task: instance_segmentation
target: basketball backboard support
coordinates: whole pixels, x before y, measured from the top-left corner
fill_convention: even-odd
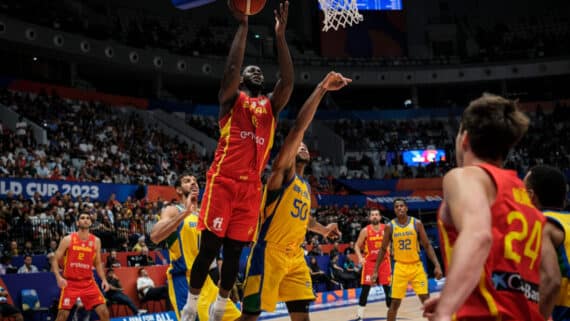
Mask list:
[[[195,8],[201,6],[214,2],[216,0],[171,0],[172,4],[177,8],[183,10],[185,10]]]

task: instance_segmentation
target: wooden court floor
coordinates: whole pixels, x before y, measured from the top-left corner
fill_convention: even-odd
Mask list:
[[[356,313],[357,305],[353,305],[348,307],[336,308],[311,313],[310,317],[311,321],[347,321],[356,319]],[[411,296],[403,299],[398,314],[397,320],[418,321],[427,321],[422,316],[421,304],[417,296]],[[375,321],[386,320],[386,313],[387,309],[384,301],[380,301],[367,304],[363,321]],[[269,321],[283,321],[290,320],[288,316],[284,317],[269,319]]]

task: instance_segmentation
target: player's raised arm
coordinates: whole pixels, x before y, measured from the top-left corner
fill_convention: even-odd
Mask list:
[[[248,29],[248,16],[241,13],[236,10],[231,8],[233,14],[239,23],[238,29],[234,37],[226,63],[218,96],[220,107],[219,114],[219,118],[224,117],[231,109],[237,97],[241,79],[241,70],[245,53],[246,44]]]
[[[280,76],[275,86],[273,91],[269,96],[271,100],[273,110],[273,114],[277,117],[279,113],[285,106],[289,100],[293,90],[294,80],[294,69],[292,60],[285,37],[285,33],[288,17],[289,1],[285,1],[284,3],[280,3],[279,9],[274,10],[275,20],[276,43]]]
[[[281,187],[283,183],[290,180],[294,175],[293,169],[297,152],[306,130],[311,122],[316,112],[317,107],[327,91],[335,91],[342,88],[352,81],[351,79],[343,77],[340,73],[333,72],[329,72],[321,82],[317,86],[302,107],[298,114],[295,122],[288,134],[283,145],[272,166],[272,171],[267,185],[269,190],[275,190]]]

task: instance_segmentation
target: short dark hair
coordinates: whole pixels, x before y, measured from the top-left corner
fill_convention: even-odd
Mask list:
[[[194,175],[191,171],[187,170],[186,170],[181,173],[178,176],[174,184],[174,188],[181,187],[182,182],[182,178],[188,176],[194,176]]]
[[[567,183],[564,174],[558,169],[554,167],[545,165],[534,166],[530,171],[526,181],[527,185],[526,187],[533,190],[537,197],[541,207],[550,208],[557,208],[562,209],[565,204],[567,189]]]
[[[407,208],[408,205],[405,199],[403,198],[395,198],[393,201],[393,205],[397,204],[395,203],[399,201],[403,203],[404,203],[404,206],[405,204]]]
[[[517,101],[510,100],[493,94],[485,93],[481,97],[470,102],[470,103],[463,113],[460,126],[460,131],[468,131],[470,145],[475,155],[481,158],[491,160],[505,160],[511,148],[516,145],[527,131],[529,124],[529,120],[527,116],[519,110]]]
[[[368,211],[368,216],[369,216],[373,213],[371,212],[377,211],[380,215],[382,214],[379,208],[369,208]]]

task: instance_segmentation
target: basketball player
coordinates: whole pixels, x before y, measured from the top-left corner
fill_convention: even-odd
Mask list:
[[[494,95],[486,94],[470,103],[463,113],[456,141],[456,158],[459,167],[448,172],[443,179],[443,199],[438,215],[438,224],[443,255],[447,270],[447,278],[440,296],[434,297],[424,303],[424,315],[431,320],[520,320],[543,320],[538,307],[542,234],[545,218],[531,203],[524,185],[515,172],[501,167],[509,151],[522,137],[528,128],[529,119],[518,110],[516,102]]]
[[[199,187],[196,178],[188,172],[183,172],[175,182],[175,189],[180,200],[179,204],[166,207],[162,212],[159,221],[154,226],[151,232],[151,239],[156,245],[165,239],[169,249],[170,265],[167,271],[167,278],[170,301],[176,314],[178,321],[183,306],[187,300],[189,286],[190,268],[197,255],[200,241],[200,233],[197,229],[198,215],[199,211],[198,200]],[[217,264],[213,264],[210,269],[210,274],[206,280],[198,302],[198,316],[200,320],[208,320],[209,306],[215,301],[218,290],[216,283],[219,276]],[[223,321],[233,321],[241,315],[235,304],[227,304],[223,317]]]
[[[248,27],[248,17],[235,11],[239,26],[230,50],[218,97],[220,105],[219,115],[220,137],[213,162],[207,174],[207,181],[197,228],[202,231],[202,240],[199,252],[192,266],[190,282],[191,287],[187,302],[182,312],[182,321],[193,321],[196,317],[197,300],[207,276],[209,266],[223,245],[224,264],[222,266],[219,295],[214,304],[212,320],[217,321],[221,320],[230,291],[233,287],[238,273],[240,256],[243,246],[252,241],[256,231],[262,194],[261,187],[261,175],[268,161],[274,137],[278,114],[286,105],[292,92],[294,75],[292,62],[285,37],[289,3],[285,1],[275,13],[275,28],[280,76],[272,92],[266,96],[261,93],[264,88],[264,76],[259,66],[247,66],[240,75],[245,49]]]
[[[415,218],[408,216],[408,206],[404,199],[398,198],[393,201],[394,210],[396,214],[396,218],[391,221],[385,226],[384,235],[389,236],[383,238],[381,246],[373,272],[372,281],[376,282],[380,265],[384,260],[384,257],[388,251],[388,245],[392,242],[394,264],[392,276],[391,291],[390,295],[391,299],[391,304],[388,310],[387,317],[388,321],[395,321],[402,300],[406,295],[408,284],[411,283],[413,289],[422,303],[429,298],[428,283],[427,275],[420,257],[419,242],[426,251],[428,257],[434,266],[434,277],[439,280],[442,276],[441,268],[436,256],[434,250],[429,241],[422,222]]]
[[[98,286],[94,278],[92,269],[95,267],[97,273],[101,280],[102,289],[106,292],[109,288],[101,260],[101,243],[100,239],[89,232],[89,229],[92,224],[91,217],[88,213],[80,213],[77,223],[78,231],[65,236],[61,241],[55,253],[52,263],[52,270],[55,275],[58,286],[62,289],[59,302],[56,321],[66,321],[72,309],[80,297],[86,311],[94,309],[101,321],[109,321],[109,312],[107,308],[105,299]],[[60,268],[58,262],[64,258],[63,277],[59,270]]]
[[[307,228],[326,237],[337,238],[340,234],[336,224],[330,224],[326,227],[318,223],[310,213],[311,206],[310,185],[303,177],[304,170],[310,159],[308,148],[302,141],[305,132],[313,118],[319,104],[326,92],[341,89],[352,81],[337,73],[330,71],[316,88],[300,110],[295,123],[288,134],[282,147],[273,163],[271,173],[267,183],[266,201],[262,213],[262,225],[258,239],[250,254],[247,274],[244,290],[243,308],[241,321],[256,321],[262,311],[274,311],[278,301],[285,301],[292,321],[309,321],[309,303],[315,299],[309,270],[301,245],[304,241]]]
[[[364,312],[371,286],[373,285],[372,278],[376,261],[384,236],[385,225],[380,223],[383,218],[379,209],[369,209],[369,218],[370,224],[365,228],[361,230],[355,245],[355,250],[359,261],[362,265],[361,283],[362,287],[359,300],[359,305],[357,311],[357,320],[362,320],[364,317]],[[382,285],[385,295],[386,305],[389,309],[391,304],[390,291],[390,283],[391,269],[389,252],[383,260],[377,273],[379,278],[378,284]],[[361,248],[364,244],[365,250],[365,259],[361,253]]]
[[[527,191],[532,202],[545,215],[547,220],[543,232],[542,258],[540,284],[540,297],[539,306],[542,314],[547,320],[551,315],[554,321],[570,320],[570,263],[568,256],[570,249],[570,213],[563,211],[566,199],[567,184],[563,173],[554,167],[546,166],[536,166],[529,171],[524,180]]]

